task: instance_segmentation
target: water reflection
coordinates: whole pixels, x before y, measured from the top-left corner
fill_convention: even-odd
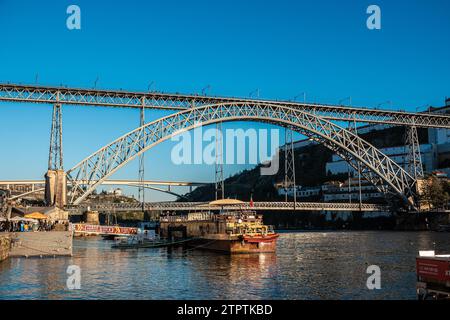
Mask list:
[[[100,239],[78,239],[74,241],[74,256],[69,258],[41,259],[10,259],[0,264],[0,299],[415,299],[415,256],[418,250],[436,249],[441,252],[450,252],[450,237],[445,233],[395,232],[310,232],[306,233],[281,233],[276,254],[244,255],[229,256],[185,248],[120,251],[110,249],[111,243]],[[373,264],[380,265],[382,272],[382,290],[369,291],[366,287],[366,267]],[[69,291],[66,287],[68,265],[79,265],[82,273],[82,290]]]

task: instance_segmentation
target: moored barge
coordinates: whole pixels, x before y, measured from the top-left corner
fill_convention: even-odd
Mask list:
[[[172,239],[177,237],[186,238],[192,238],[188,245],[198,249],[202,249],[231,254],[264,253],[271,253],[276,251],[276,244],[279,235],[273,231],[273,227],[264,224],[262,215],[258,215],[255,211],[242,209],[240,201],[227,199],[212,202],[208,205],[222,207],[217,214],[209,211],[193,212],[183,216],[164,216],[160,218],[160,225],[161,237]],[[224,207],[229,207],[234,205],[234,209],[223,210]]]

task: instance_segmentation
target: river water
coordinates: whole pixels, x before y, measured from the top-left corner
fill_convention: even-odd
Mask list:
[[[244,255],[229,256],[203,251],[179,248],[170,250],[166,248],[125,251],[110,249],[111,242],[96,238],[74,240],[74,256],[65,258],[29,259],[11,259],[0,263],[0,299],[416,299],[415,257],[418,250],[435,250],[439,253],[450,253],[450,234],[426,232],[297,232],[281,234],[276,254]],[[378,265],[381,270],[381,290],[367,290],[366,281],[369,276],[366,272],[369,265]],[[68,290],[66,284],[68,275],[66,271],[69,265],[78,265],[81,271],[81,290]]]

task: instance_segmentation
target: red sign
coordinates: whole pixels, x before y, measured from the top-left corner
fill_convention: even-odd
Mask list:
[[[430,258],[417,258],[416,261],[417,275],[420,277],[441,282],[450,282],[450,260],[446,259]]]
[[[72,230],[77,233],[95,234],[102,235],[132,235],[137,234],[137,228],[136,228],[113,226],[88,225],[85,224],[72,224]]]

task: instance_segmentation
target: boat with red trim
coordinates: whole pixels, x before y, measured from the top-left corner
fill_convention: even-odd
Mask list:
[[[216,206],[219,210],[206,210],[199,212],[193,212],[183,216],[167,216],[160,219],[161,236],[170,238],[177,233],[183,237],[189,237],[194,239],[187,244],[196,248],[209,250],[231,254],[244,253],[271,253],[276,251],[276,245],[279,235],[274,231],[272,226],[263,224],[263,216],[258,214],[241,201],[233,199],[225,199],[208,203],[209,208]]]

